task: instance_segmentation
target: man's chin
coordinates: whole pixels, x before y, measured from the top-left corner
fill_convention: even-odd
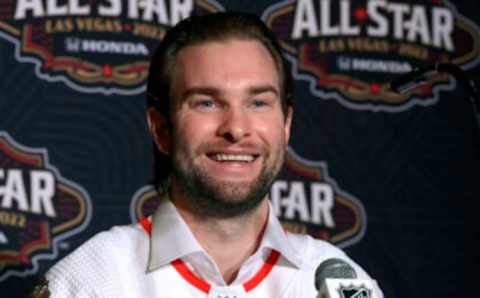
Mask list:
[[[187,169],[187,167],[179,168],[174,167],[175,180],[183,194],[187,204],[191,207],[191,211],[199,215],[204,216],[222,217],[237,216],[248,213],[255,209],[264,199],[269,190],[274,177],[272,172],[264,171],[257,176],[253,175],[246,177],[217,176],[217,173],[212,173],[193,168]]]
[[[236,202],[240,203],[248,200],[251,195],[253,190],[251,184],[252,183],[243,183],[237,182],[235,183],[230,182],[226,183],[222,183],[218,184],[210,188],[215,190],[216,197],[223,198],[222,201],[227,202],[236,203]]]
[[[220,217],[236,216],[244,214],[254,210],[263,200],[265,198],[269,188],[265,188],[265,185],[261,185],[257,183],[224,183],[211,183],[203,189],[202,197],[200,205],[204,205],[203,212]]]

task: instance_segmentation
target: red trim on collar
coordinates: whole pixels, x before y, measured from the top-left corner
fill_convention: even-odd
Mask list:
[[[266,278],[273,268],[273,267],[277,262],[279,258],[280,254],[277,250],[272,250],[269,256],[263,265],[257,273],[250,279],[243,284],[245,291],[248,292],[252,290],[262,282]],[[210,284],[193,273],[184,262],[180,259],[177,259],[171,262],[171,264],[178,273],[188,282],[203,292],[208,293],[211,288]],[[142,218],[139,222],[142,226],[145,232],[151,235],[151,229],[152,224],[150,218]]]
[[[258,285],[266,278],[273,268],[273,267],[277,262],[279,258],[280,254],[277,250],[272,250],[270,255],[267,259],[264,264],[258,272],[249,280],[243,284],[243,286],[246,292],[248,292],[253,289]]]
[[[139,222],[142,226],[145,231],[148,235],[151,235],[151,229],[152,223],[150,219],[146,217],[145,217],[141,219],[140,218]]]
[[[172,265],[181,276],[188,282],[200,290],[206,293],[209,293],[211,286],[210,284],[199,277],[193,273],[181,259],[177,259],[171,262]]]

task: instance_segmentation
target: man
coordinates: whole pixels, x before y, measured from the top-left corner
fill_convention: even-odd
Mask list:
[[[167,194],[153,216],[133,226],[115,228],[97,235],[53,267],[46,276],[51,297],[293,297],[316,297],[314,282],[315,269],[326,258],[340,258],[351,264],[361,278],[369,278],[365,272],[338,249],[324,242],[302,235],[295,235],[284,231],[272,212],[267,197],[272,182],[282,167],[289,137],[292,117],[291,90],[291,79],[274,36],[257,17],[238,13],[219,13],[184,20],[168,32],[153,57],[148,85],[149,107],[147,112],[148,122],[157,150],[157,180]]]

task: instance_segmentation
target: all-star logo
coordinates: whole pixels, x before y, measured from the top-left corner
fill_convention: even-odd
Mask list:
[[[290,148],[283,169],[271,188],[270,197],[274,212],[279,218],[286,229],[298,233],[308,234],[318,239],[323,239],[342,247],[351,245],[359,241],[365,233],[367,219],[363,205],[357,199],[338,188],[335,182],[328,176],[326,164],[319,162],[308,161],[301,158]],[[147,185],[138,190],[134,195],[131,204],[130,211],[132,222],[136,222],[141,218],[151,215],[161,200],[161,196],[157,194],[153,186]]]
[[[91,213],[91,202],[87,193],[83,188],[61,176],[57,169],[49,163],[47,150],[31,148],[16,143],[6,132],[0,132],[0,281],[4,280],[10,276],[24,276],[37,273],[40,259],[51,259],[57,256],[60,242],[84,230],[90,221]]]
[[[75,90],[88,93],[119,94],[131,95],[144,92],[150,55],[164,35],[166,30],[193,13],[200,14],[223,9],[213,0],[153,0],[131,1],[116,0],[102,1],[72,0],[65,1],[55,0],[19,0],[0,3],[0,37],[15,44],[15,56],[18,61],[34,63],[36,76],[51,82],[63,82]]]
[[[365,233],[367,219],[364,208],[360,201],[339,188],[334,180],[329,177],[326,164],[322,162],[309,161],[302,158],[289,148],[283,169],[271,188],[270,197],[274,211],[281,220],[285,228],[293,232],[310,234],[314,238],[323,239],[342,247],[351,245],[359,241]]]
[[[395,112],[402,111],[416,105],[429,105],[437,102],[438,90],[454,88],[453,82],[446,86],[448,76],[442,75],[433,78],[433,85],[423,86],[406,95],[397,94],[390,90],[389,81],[396,76],[409,71],[418,66],[440,62],[452,62],[465,68],[470,68],[477,64],[480,58],[480,32],[474,23],[462,16],[450,2],[445,0],[433,0],[417,2],[397,0],[393,1],[375,0],[352,1],[346,0],[335,1],[329,0],[288,0],[270,6],[263,15],[264,22],[280,37],[282,45],[293,68],[295,79],[309,81],[311,93],[322,99],[333,99],[352,109]]]

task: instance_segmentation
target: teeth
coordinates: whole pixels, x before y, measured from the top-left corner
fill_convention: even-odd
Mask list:
[[[216,154],[215,157],[216,160],[221,161],[239,161],[250,162],[254,160],[254,157],[251,155],[241,155],[223,154]]]

